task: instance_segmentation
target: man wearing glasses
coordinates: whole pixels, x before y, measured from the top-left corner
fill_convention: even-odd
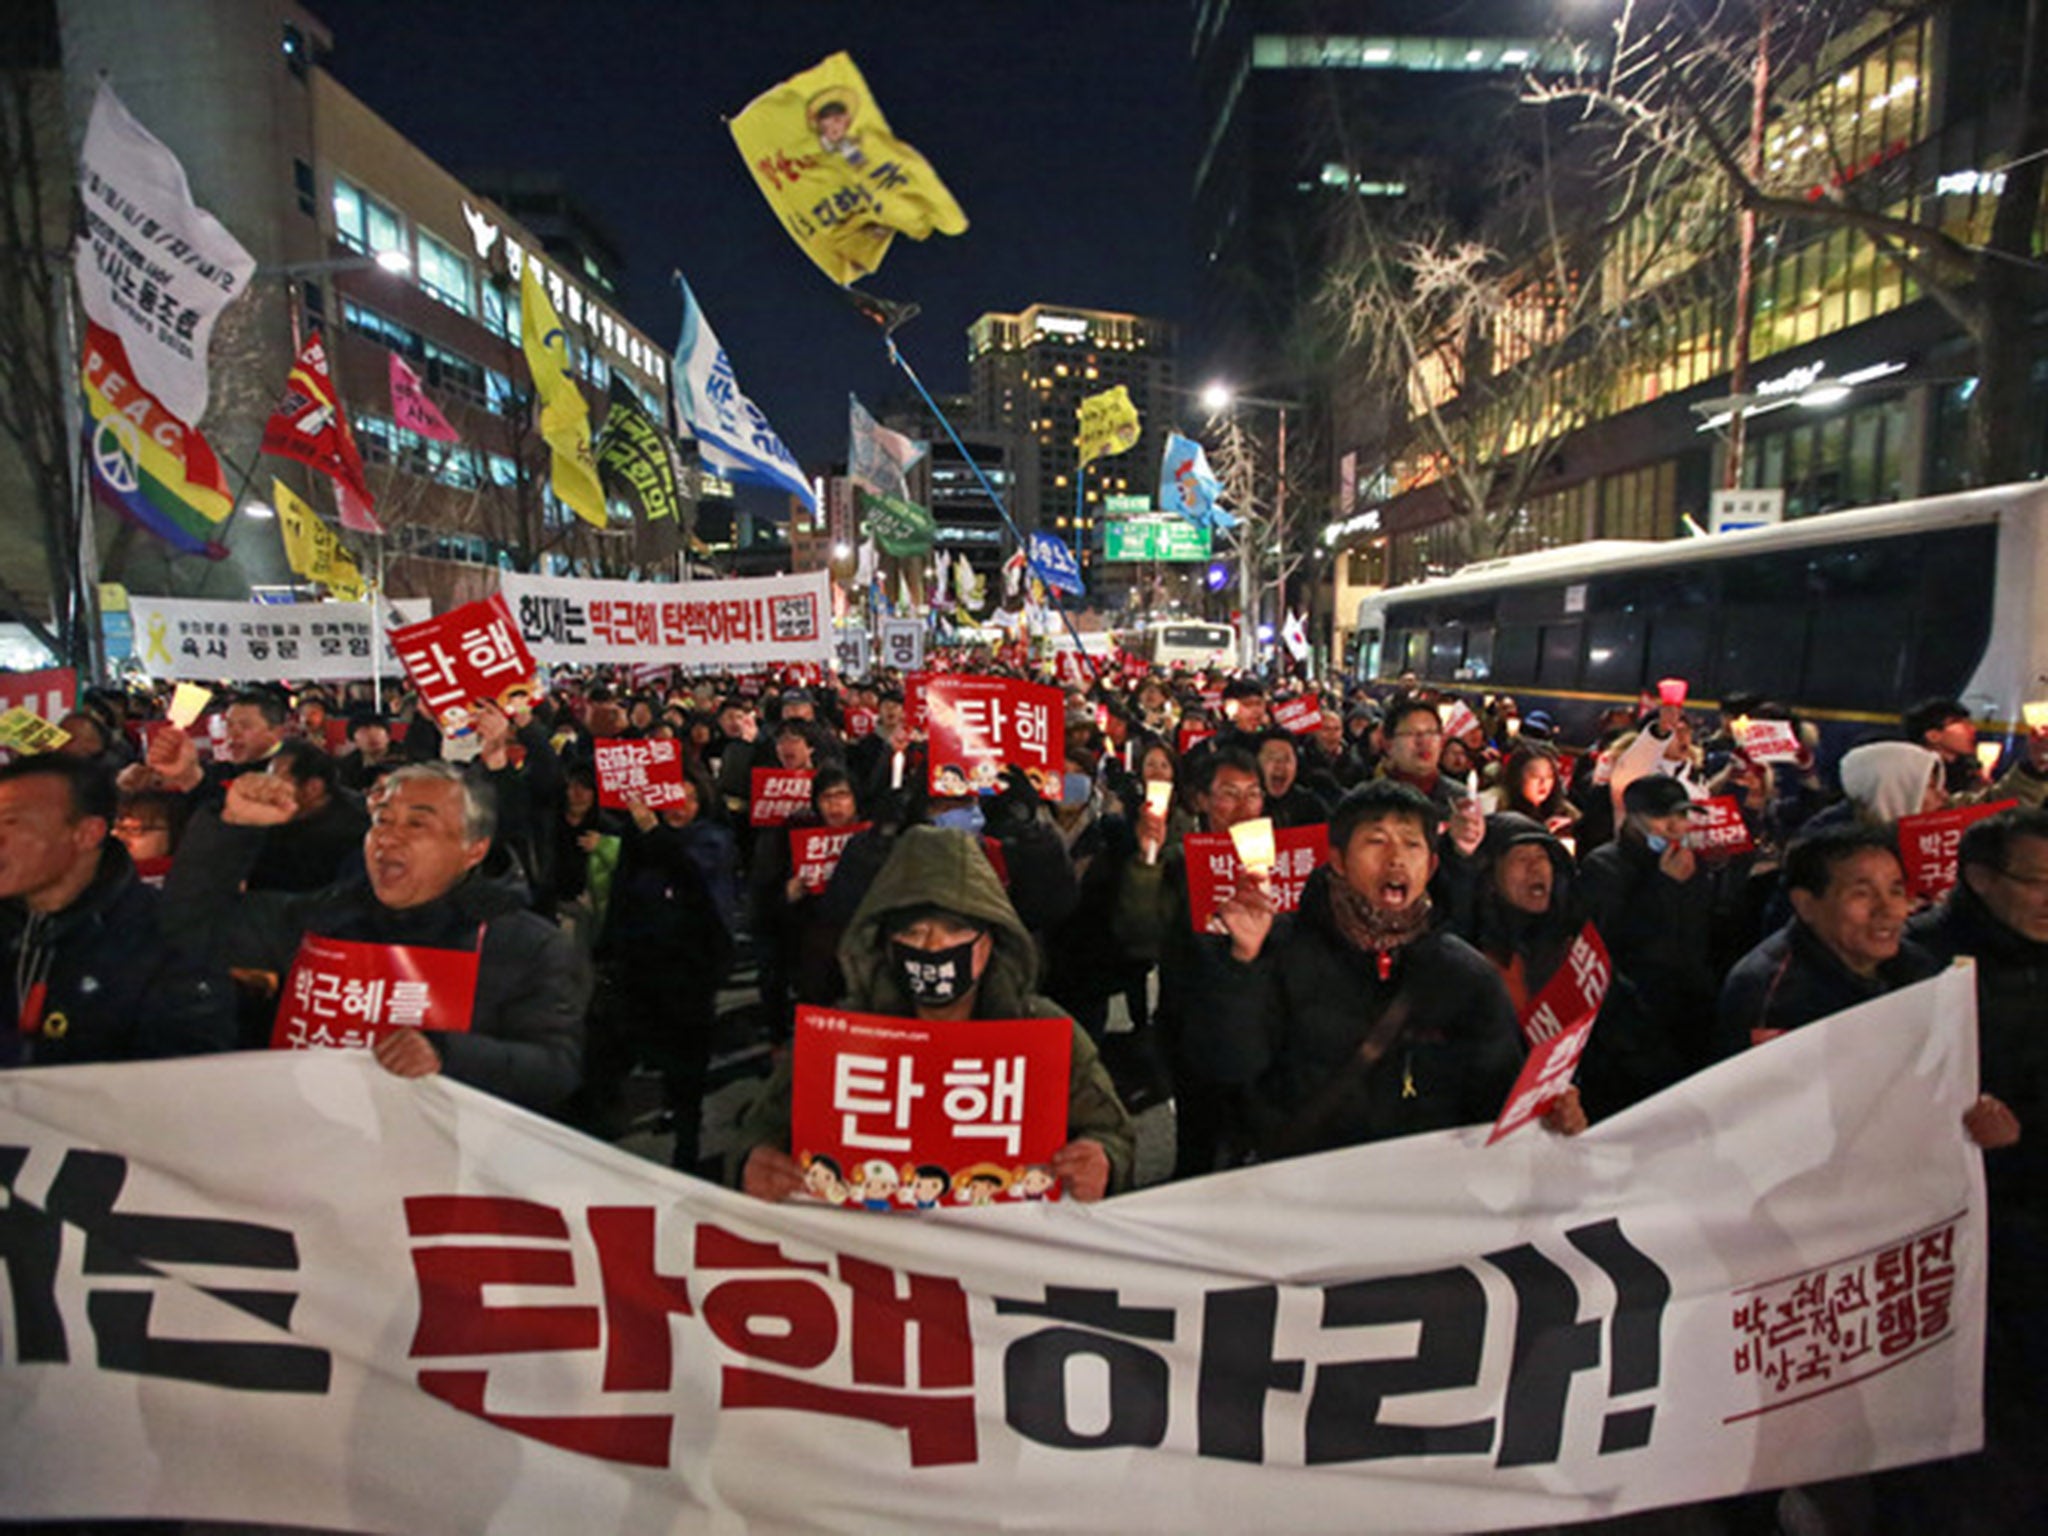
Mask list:
[[[1482,807],[1467,785],[1446,779],[1439,770],[1444,737],[1436,705],[1412,695],[1392,703],[1384,723],[1387,747],[1378,777],[1413,787],[1436,806],[1443,818],[1441,857],[1429,891],[1437,911],[1455,922],[1469,912],[1477,888],[1472,859],[1485,836],[1485,819]]]

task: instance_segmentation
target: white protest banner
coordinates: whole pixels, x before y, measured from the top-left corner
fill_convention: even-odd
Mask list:
[[[881,621],[882,665],[895,671],[912,672],[921,669],[925,661],[925,625],[920,619],[886,618]]]
[[[131,598],[137,661],[153,679],[249,682],[367,678],[372,675],[370,609],[366,603],[275,604],[144,597]],[[386,633],[383,667],[396,670],[398,663]]]
[[[217,219],[194,204],[184,171],[174,154],[130,114],[103,78],[98,85],[81,155],[80,188],[84,225],[74,261],[80,303],[87,316],[119,337],[138,381],[177,419],[196,426],[204,415],[208,399],[207,360],[211,330],[220,312],[246,289],[258,264]]]
[[[10,1518],[225,1519],[363,1532],[772,1530],[1005,1531],[1180,1533],[1245,1530],[1250,1510],[1299,1532],[1460,1532],[1557,1524],[1967,1453],[1981,1444],[1985,1254],[1983,1164],[1958,1123],[1977,1093],[1973,977],[1958,969],[1747,1052],[1571,1139],[1529,1132],[1487,1148],[1483,1125],[1185,1181],[1090,1206],[1023,1201],[877,1220],[813,1204],[767,1205],[665,1169],[437,1077],[401,1081],[358,1052],[273,1053],[0,1073],[0,1158],[10,1289],[0,1341],[0,1417],[19,1446],[4,1487]]]
[[[828,571],[803,574],[666,584],[594,580],[501,573],[499,588],[513,610],[526,643],[537,661],[560,665],[672,663],[694,670],[796,663],[828,663],[834,656]]]

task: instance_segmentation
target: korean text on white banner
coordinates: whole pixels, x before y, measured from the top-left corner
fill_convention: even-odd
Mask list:
[[[333,680],[372,676],[372,613],[366,603],[269,604],[134,596],[131,600],[135,637],[135,658],[152,679],[239,682]],[[398,667],[387,633],[381,666],[388,670]]]
[[[1981,1442],[1985,1242],[1983,1166],[1958,1122],[1976,1094],[1973,978],[1961,969],[1768,1043],[1570,1139],[1527,1133],[1487,1147],[1483,1125],[1185,1181],[1084,1207],[1024,1201],[876,1219],[815,1204],[769,1205],[677,1174],[436,1077],[405,1082],[353,1052],[292,1052],[0,1073],[0,1161],[11,1285],[0,1342],[0,1423],[36,1454],[11,1460],[5,1498],[12,1518],[220,1518],[365,1532],[815,1529],[961,1533],[1034,1528],[1080,1533],[1243,1531],[1249,1512],[1298,1532],[1447,1532],[1549,1525],[1967,1453]]]
[[[764,664],[828,663],[833,655],[829,574],[822,570],[806,574],[665,584],[501,574],[499,588],[511,606],[528,647],[537,660],[552,665],[675,663],[692,670]]]

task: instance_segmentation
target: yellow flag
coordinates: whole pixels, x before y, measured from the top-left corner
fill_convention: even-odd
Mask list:
[[[361,600],[366,586],[354,558],[310,506],[279,480],[273,479],[273,501],[290,569],[307,580],[325,585],[334,596],[348,602]]]
[[[601,529],[610,525],[604,495],[593,454],[587,404],[571,372],[565,331],[548,297],[535,260],[524,261],[521,278],[522,346],[540,403],[540,430],[552,453],[551,485],[557,497],[586,522]]]
[[[758,96],[729,125],[754,180],[799,247],[835,282],[843,286],[877,269],[897,231],[921,241],[932,233],[959,234],[968,227],[964,213],[923,156],[895,137],[850,55],[842,52]]]
[[[1125,385],[1118,386],[1081,401],[1077,411],[1079,463],[1085,465],[1097,458],[1120,454],[1134,447],[1140,436],[1140,417]]]

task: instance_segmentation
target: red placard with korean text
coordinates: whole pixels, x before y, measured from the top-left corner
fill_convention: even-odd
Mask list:
[[[1736,796],[1716,796],[1696,803],[1685,839],[1686,846],[1698,853],[1709,855],[1737,855],[1754,851],[1755,843]]]
[[[599,801],[601,807],[624,809],[636,798],[655,810],[687,799],[679,741],[652,738],[648,739],[596,739],[593,754]]]
[[[1789,721],[1774,719],[1744,719],[1734,729],[1735,744],[1740,752],[1754,764],[1795,763],[1804,757],[1804,749],[1794,725]]]
[[[270,1044],[272,1049],[365,1048],[401,1028],[467,1033],[471,1026],[479,960],[479,952],[351,942],[307,934],[302,942],[282,989]]]
[[[1274,722],[1282,729],[1294,735],[1312,734],[1320,725],[1322,710],[1321,702],[1313,697],[1300,697],[1279,702],[1274,711]]]
[[[877,723],[877,711],[864,707],[848,709],[845,713],[845,731],[850,740],[859,740],[873,734]]]
[[[1544,1113],[1570,1087],[1572,1076],[1611,983],[1612,967],[1595,925],[1588,922],[1574,941],[1562,965],[1524,1013],[1520,1022],[1529,1051],[1522,1069],[1489,1136],[1488,1146]]]
[[[1184,756],[1198,744],[1215,737],[1216,731],[1198,726],[1182,725],[1178,728],[1176,750],[1178,754]]]
[[[913,672],[906,675],[904,681],[905,710],[907,726],[912,733],[921,734],[926,730],[928,717],[926,693],[932,674],[923,672]]]
[[[538,669],[501,594],[491,596],[421,622],[391,630],[390,641],[426,705],[438,720],[466,724],[469,709],[480,699],[503,703],[512,690],[531,689]]]
[[[792,870],[805,891],[812,894],[822,893],[831,879],[846,846],[854,837],[867,830],[871,823],[861,822],[842,827],[791,827],[790,832]]]
[[[1245,873],[1229,834],[1191,833],[1182,840],[1188,881],[1190,921],[1196,933],[1220,933],[1224,931],[1217,909],[1232,899]],[[1270,879],[1270,895],[1277,912],[1298,911],[1302,890],[1316,867],[1329,861],[1330,848],[1326,823],[1275,830],[1276,863]]]
[[[72,668],[53,668],[36,671],[0,673],[0,714],[19,706],[52,723],[60,720],[75,708],[77,697],[77,674]]]
[[[1462,700],[1453,700],[1440,709],[1443,733],[1446,738],[1462,738],[1481,724],[1469,705]]]
[[[925,691],[929,739],[929,790],[940,797],[1000,791],[1005,767],[1022,768],[1045,799],[1060,799],[1064,717],[1062,696],[1056,688],[998,677],[937,676],[929,679]]]
[[[792,1147],[816,1199],[879,1212],[1058,1198],[1059,1186],[1048,1164],[1066,1140],[1073,1025],[1065,1019],[974,1020],[970,1023],[935,1023],[802,1006],[797,1011],[794,1051]]]
[[[750,804],[750,825],[757,828],[782,826],[794,817],[811,810],[811,788],[814,771],[756,767],[752,771],[752,794]]]
[[[1899,850],[1910,892],[1916,897],[1934,901],[1945,897],[1958,878],[1958,849],[1961,835],[1971,824],[2016,806],[2018,801],[2010,799],[1990,804],[1952,807],[1929,813],[1905,817],[1898,822]]]

